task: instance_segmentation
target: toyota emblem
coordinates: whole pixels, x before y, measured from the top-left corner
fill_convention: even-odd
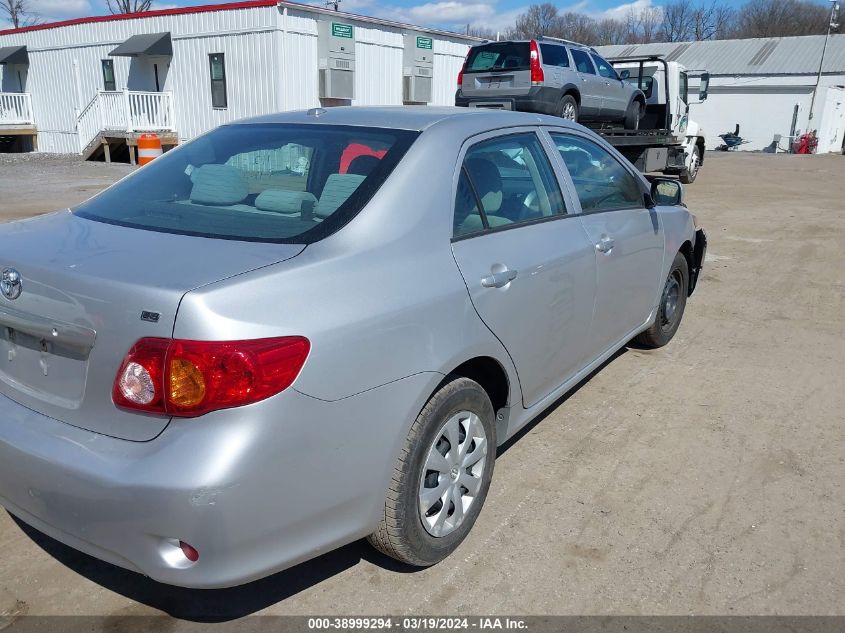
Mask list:
[[[15,300],[21,295],[22,287],[21,275],[18,271],[12,268],[8,268],[2,271],[2,277],[0,277],[0,291],[5,298],[9,300]]]

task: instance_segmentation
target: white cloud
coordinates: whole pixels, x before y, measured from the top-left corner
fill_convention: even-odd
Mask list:
[[[660,7],[656,6],[652,0],[633,0],[633,1],[621,4],[593,15],[600,18],[610,18],[620,20],[625,20],[632,10],[636,16],[646,11],[654,9],[660,9]]]
[[[89,0],[31,0],[27,3],[31,12],[40,16],[63,17],[77,17],[81,15],[86,15],[92,13],[92,8]]]

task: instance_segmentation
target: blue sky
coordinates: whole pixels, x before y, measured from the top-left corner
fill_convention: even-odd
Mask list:
[[[466,1],[452,0],[341,0],[341,9],[349,12],[366,14],[428,26],[460,30],[468,24],[494,29],[505,29],[532,3],[539,0],[470,0]],[[104,0],[29,0],[30,7],[45,19],[51,21],[107,13]],[[631,5],[638,8],[659,4],[660,0],[573,0],[568,3],[555,3],[563,10],[573,9],[596,15],[624,15]],[[166,8],[206,4],[221,3],[228,0],[156,0],[153,8]]]

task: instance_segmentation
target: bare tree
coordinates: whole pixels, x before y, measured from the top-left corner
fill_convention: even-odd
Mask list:
[[[149,11],[153,5],[153,0],[106,0],[107,7],[112,14],[120,14],[135,13]]]
[[[660,35],[662,19],[662,9],[655,7],[649,7],[638,11],[632,6],[629,10],[626,19],[626,32],[627,30],[626,43],[634,44],[660,41]]]
[[[595,45],[603,45],[620,44],[626,42],[627,26],[625,22],[610,18],[605,18],[595,23]]]
[[[531,5],[525,13],[518,17],[509,37],[528,38],[543,35],[561,37],[561,17],[556,6],[550,3],[545,3],[538,5]]]
[[[731,21],[734,15],[733,9],[729,6],[717,4],[715,0],[709,5],[700,5],[694,9],[692,17],[692,38],[698,41],[725,38],[729,35]]]
[[[40,18],[30,11],[29,0],[0,0],[0,16],[7,20],[12,24],[13,28],[19,28],[33,25],[39,22]]]
[[[829,8],[811,1],[799,0],[750,0],[738,10],[738,25],[732,36],[742,38],[756,38],[794,36],[817,34],[823,34],[827,32],[829,16]]]
[[[662,39],[667,42],[680,42],[689,40],[693,31],[695,7],[693,5],[692,0],[673,0],[664,5],[662,15],[661,29]]]

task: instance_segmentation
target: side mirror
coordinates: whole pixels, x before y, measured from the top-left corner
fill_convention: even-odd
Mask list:
[[[684,206],[684,194],[683,185],[677,180],[666,178],[654,178],[652,181],[651,196],[655,204],[659,206]]]
[[[620,72],[619,76],[621,80],[628,80],[630,77],[630,71],[626,69]]]
[[[705,101],[708,96],[709,87],[710,75],[709,73],[705,73],[700,76],[699,93],[699,101]]]

